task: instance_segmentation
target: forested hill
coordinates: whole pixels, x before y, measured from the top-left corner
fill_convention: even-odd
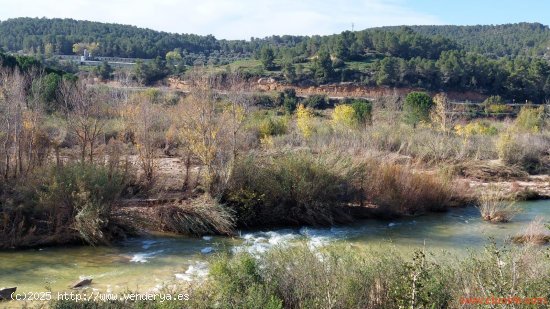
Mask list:
[[[64,54],[73,54],[73,44],[83,42],[89,43],[94,42],[100,43],[98,53],[104,56],[112,56],[136,58],[153,58],[157,56],[164,56],[167,52],[176,48],[196,53],[203,52],[208,53],[217,50],[239,49],[231,47],[240,41],[229,42],[222,40],[218,40],[211,35],[203,36],[192,34],[176,34],[135,27],[135,26],[65,19],[27,18],[16,18],[0,22],[0,47],[8,51],[44,51],[50,43],[55,53]]]
[[[294,55],[301,53],[309,57],[326,44],[328,50],[335,50],[334,45],[341,41],[349,40],[349,36],[341,35],[305,37],[301,36],[274,36],[250,41],[238,40],[217,40],[213,35],[203,36],[192,34],[179,34],[163,32],[126,25],[64,19],[27,18],[15,18],[0,22],[0,47],[8,51],[43,52],[48,48],[59,54],[73,54],[73,44],[83,42],[88,43],[95,42],[99,43],[98,54],[105,56],[144,58],[164,57],[168,51],[178,48],[184,52],[209,55],[213,53],[217,54],[245,56],[257,53],[266,44],[278,47],[296,47]],[[368,48],[406,58],[413,56],[420,56],[424,58],[437,58],[441,50],[463,49],[480,53],[489,56],[544,55],[550,46],[550,30],[547,26],[537,23],[521,23],[515,24],[476,26],[422,26],[373,28],[355,32],[357,43],[351,48]],[[410,29],[420,35],[415,37],[402,29]],[[405,49],[408,53],[414,49],[410,55],[400,54],[398,49]],[[387,36],[387,32],[397,33],[397,36]],[[436,50],[434,55],[429,54],[429,50]],[[401,46],[405,40],[406,46]]]
[[[420,34],[430,36],[439,35],[452,40],[456,42],[469,51],[473,51],[489,56],[493,55],[498,57],[507,56],[514,57],[520,55],[542,55],[549,52],[550,44],[550,27],[537,23],[518,23],[516,24],[492,25],[458,26],[453,25],[435,26],[409,26],[412,30]],[[383,27],[379,29],[395,30],[399,29],[399,27]]]
[[[240,40],[219,40],[210,35],[178,34],[156,31],[132,26],[66,19],[18,18],[0,22],[0,48],[12,52],[22,51],[26,54],[38,55],[37,59],[52,59],[54,54],[72,54],[74,45],[96,48],[93,55],[138,58],[158,58],[149,65],[138,64],[135,69],[136,80],[151,83],[170,74],[182,74],[188,67],[196,65],[225,65],[247,58],[257,58],[262,66],[243,72],[251,76],[263,76],[269,74],[292,84],[320,84],[338,82],[357,82],[367,86],[414,87],[435,91],[474,91],[490,95],[499,95],[507,99],[522,102],[528,100],[539,103],[550,101],[550,28],[536,23],[526,23],[491,26],[433,26],[383,27],[323,36],[304,36],[276,35],[260,39]]]

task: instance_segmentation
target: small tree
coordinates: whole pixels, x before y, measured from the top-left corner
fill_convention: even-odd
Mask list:
[[[282,71],[283,75],[288,83],[292,83],[295,81],[296,81],[297,76],[296,71],[294,65],[291,61],[285,61],[283,64]]]
[[[96,75],[100,77],[103,80],[108,80],[112,78],[113,73],[113,69],[110,64],[106,61],[103,61],[101,65],[96,67],[95,70]]]
[[[351,105],[354,110],[355,114],[355,116],[360,124],[365,125],[370,125],[372,122],[372,105],[370,102],[361,100],[354,100]]]
[[[317,81],[322,82],[326,82],[331,78],[334,73],[332,62],[330,55],[326,50],[321,50],[315,58],[313,63],[312,70]]]
[[[338,129],[347,128],[357,128],[359,122],[354,109],[351,105],[345,104],[336,106],[332,114],[332,123],[334,127]]]
[[[129,130],[133,132],[140,165],[142,169],[144,177],[147,182],[153,181],[156,169],[155,155],[157,146],[156,141],[155,131],[164,129],[161,123],[164,114],[159,105],[154,105],[148,97],[146,93],[138,93],[133,98],[134,104],[130,105],[125,109],[122,109],[123,113],[123,117]]]
[[[430,113],[432,109],[434,104],[432,99],[427,93],[423,92],[412,92],[407,95],[404,106],[404,119],[406,123],[410,124],[415,128],[419,122],[430,122]]]
[[[312,123],[314,116],[312,110],[309,108],[304,107],[304,105],[300,104],[297,109],[296,113],[297,121],[297,125],[299,130],[303,137],[307,139],[308,138],[313,134],[314,130],[313,123]]]
[[[431,110],[430,117],[431,122],[438,127],[441,131],[446,132],[452,127],[452,119],[449,115],[450,108],[451,110],[449,99],[445,93],[439,93],[433,98],[434,104],[434,108]]]
[[[261,50],[260,55],[260,59],[264,68],[267,70],[273,70],[275,67],[274,61],[275,59],[274,52],[272,48],[268,46],[266,46]]]
[[[287,88],[281,94],[282,104],[284,107],[287,113],[291,113],[296,109],[297,103],[296,91],[292,88]]]

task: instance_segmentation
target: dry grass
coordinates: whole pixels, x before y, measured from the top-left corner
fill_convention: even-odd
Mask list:
[[[156,208],[156,213],[162,226],[162,230],[188,235],[199,236],[212,234],[227,235],[234,235],[234,221],[233,217],[224,207],[220,205],[208,195],[205,195],[193,200],[189,203],[185,203],[181,205],[173,205]]]
[[[537,216],[534,220],[527,225],[524,230],[513,238],[514,242],[519,243],[526,244],[543,245],[550,242],[550,231],[543,223],[543,217]]]
[[[455,194],[450,183],[432,174],[424,173],[416,173],[412,171],[410,167],[394,164],[383,163],[377,160],[373,160],[367,164],[366,172],[367,176],[365,180],[365,192],[368,200],[379,207],[379,212],[383,212],[390,215],[401,214],[409,215],[421,213],[428,211],[435,211],[447,209]]]
[[[501,222],[508,222],[516,215],[521,212],[521,208],[519,208],[515,202],[508,199],[504,190],[490,186],[480,193],[478,200],[478,206],[483,220],[496,223]]]

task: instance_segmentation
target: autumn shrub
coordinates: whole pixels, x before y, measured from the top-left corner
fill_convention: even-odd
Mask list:
[[[288,118],[281,116],[267,116],[259,123],[258,127],[260,138],[265,138],[271,136],[286,134],[288,130]]]
[[[331,119],[333,127],[338,130],[353,129],[358,128],[359,122],[354,109],[351,105],[342,104],[335,107],[334,111],[332,113],[332,119]]]
[[[450,204],[454,197],[454,192],[449,182],[441,179],[436,175],[424,173],[416,173],[406,166],[395,164],[380,162],[376,160],[368,161],[365,171],[366,175],[363,186],[367,200],[377,206],[377,213],[382,216],[403,215],[409,215],[423,213],[429,211],[438,211],[445,210]]]
[[[498,129],[486,121],[475,121],[467,124],[463,126],[461,125],[455,125],[455,131],[457,135],[465,137],[465,138],[476,135],[494,135],[498,134]]]
[[[310,107],[309,109],[303,106],[305,105],[299,104],[296,110],[296,124],[302,136],[306,139],[312,136],[315,131],[314,122],[314,114]]]

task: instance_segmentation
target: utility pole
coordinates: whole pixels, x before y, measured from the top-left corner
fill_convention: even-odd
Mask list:
[[[352,33],[354,30],[354,23],[352,21]]]

